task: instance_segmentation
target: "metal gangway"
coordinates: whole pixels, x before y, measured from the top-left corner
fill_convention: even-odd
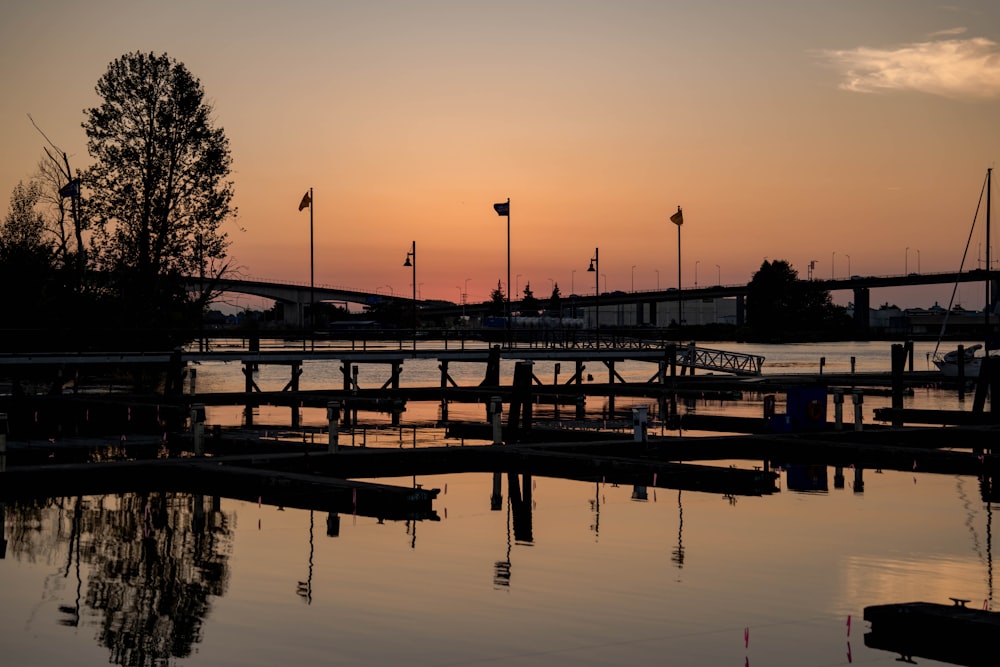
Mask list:
[[[698,347],[693,344],[686,346],[678,346],[676,355],[677,365],[697,369],[724,372],[742,376],[761,376],[764,356]]]

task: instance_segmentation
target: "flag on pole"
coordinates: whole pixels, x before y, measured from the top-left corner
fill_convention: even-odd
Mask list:
[[[495,210],[499,216],[509,216],[509,200],[508,202],[496,203],[493,206]]]
[[[670,221],[679,226],[683,225],[683,220],[682,209],[678,205],[677,212],[670,217]]]
[[[73,179],[59,189],[59,194],[62,198],[79,196],[80,179]]]
[[[304,195],[298,207],[298,210],[301,211],[311,205],[310,193],[307,191]]]

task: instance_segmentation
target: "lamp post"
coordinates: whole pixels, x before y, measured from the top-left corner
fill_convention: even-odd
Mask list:
[[[595,347],[599,347],[600,302],[599,297],[600,296],[599,283],[600,272],[599,267],[599,248],[595,248],[594,256],[591,258],[589,267],[586,271],[595,273]]]
[[[721,269],[720,265],[716,264],[717,272],[717,284],[721,286]]]
[[[835,252],[836,251],[832,252],[831,265],[831,279],[835,279]]]
[[[417,292],[416,269],[416,260],[415,239],[411,244],[411,249],[406,255],[406,259],[403,266],[412,268],[412,324],[413,328],[412,343],[413,350],[416,351],[417,325]]]
[[[633,293],[635,292],[634,275],[635,269],[637,265],[632,265],[631,268],[631,292]]]
[[[908,255],[909,247],[905,247],[904,260],[904,275],[908,274]]]
[[[694,285],[696,289],[698,285],[698,266],[700,262],[700,260],[696,260],[695,264],[694,279]]]
[[[919,274],[921,273],[920,262],[920,251],[921,250],[917,249],[917,258],[918,262],[917,267],[917,273]]]
[[[659,269],[655,269],[656,277],[656,288],[658,292],[660,289],[660,271]]]
[[[576,269],[572,269],[571,272],[571,294],[572,296],[575,292],[575,275]]]

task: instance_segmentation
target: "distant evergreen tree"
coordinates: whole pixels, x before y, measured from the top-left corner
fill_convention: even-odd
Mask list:
[[[557,316],[561,316],[562,306],[562,297],[558,283],[554,283],[552,292],[548,302],[548,310],[557,315]]]
[[[541,303],[534,295],[530,287],[530,282],[528,282],[523,291],[523,296],[520,308],[523,316],[532,317],[537,316],[541,308]]]
[[[493,316],[502,316],[506,315],[506,305],[507,301],[500,280],[498,280],[497,287],[491,291],[488,310],[489,314]]]

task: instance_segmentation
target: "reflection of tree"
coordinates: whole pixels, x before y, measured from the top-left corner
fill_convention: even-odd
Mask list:
[[[46,552],[50,555],[67,548],[68,558],[63,577],[69,576],[74,558],[78,584],[83,581],[79,568],[81,561],[89,571],[83,605],[90,610],[83,618],[95,617],[99,642],[110,649],[110,663],[130,666],[163,665],[170,659],[190,656],[192,644],[201,640],[201,628],[209,609],[209,596],[224,594],[228,580],[228,556],[231,549],[231,517],[222,514],[215,503],[206,511],[204,497],[178,494],[135,494],[49,502],[43,506],[19,506],[12,508],[12,527],[17,536],[15,556],[33,559]],[[76,607],[63,605],[64,625],[81,623],[79,601]],[[42,526],[52,528],[47,535]]]

